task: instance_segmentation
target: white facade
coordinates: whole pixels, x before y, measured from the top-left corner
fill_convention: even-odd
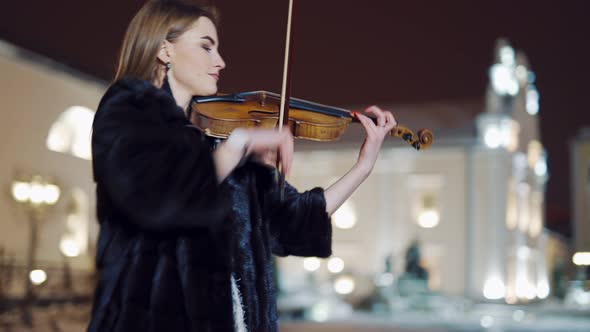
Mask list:
[[[574,212],[574,227],[573,234],[575,234],[575,252],[590,252],[590,158],[590,128],[584,128],[579,134],[570,144],[571,166],[572,171],[571,174],[572,200],[573,204],[572,209]]]
[[[531,112],[530,90],[534,88],[524,56],[512,54],[512,62],[506,54],[506,45],[499,43],[497,65],[505,66],[514,80],[503,93],[494,82],[493,69],[485,106],[473,111],[473,104],[459,105],[453,114],[462,114],[464,119],[449,119],[444,112],[450,108],[448,104],[435,104],[410,107],[390,107],[399,118],[426,124],[435,128],[435,141],[430,149],[418,152],[405,145],[388,142],[385,146],[374,172],[351,198],[358,223],[353,229],[335,230],[334,237],[334,255],[343,259],[351,274],[374,275],[382,270],[385,257],[393,253],[395,277],[403,272],[405,250],[414,239],[418,239],[422,250],[422,265],[429,270],[429,285],[431,289],[450,295],[465,295],[475,299],[501,300],[512,303],[547,297],[549,290],[548,269],[545,255],[546,235],[544,231],[544,195],[547,176],[544,150],[540,140],[536,112]],[[362,137],[357,130],[356,134],[343,139],[342,148],[335,144],[318,152],[301,152],[296,155],[292,181],[301,189],[308,189],[316,185],[327,185],[350,168],[355,161]],[[306,273],[297,259],[281,260],[286,288],[300,288]],[[420,215],[432,209],[438,214],[437,226],[430,228],[420,226]],[[328,279],[327,271],[316,272],[320,278]]]
[[[96,237],[98,227],[95,221],[95,200],[90,161],[78,158],[68,154],[51,151],[47,148],[47,139],[51,128],[65,111],[73,106],[83,106],[95,110],[106,86],[100,83],[82,79],[64,71],[45,59],[26,60],[28,55],[8,44],[0,43],[0,108],[2,112],[0,148],[0,185],[3,189],[0,201],[0,244],[8,255],[16,258],[16,263],[20,265],[24,264],[29,244],[29,217],[25,208],[14,201],[11,195],[11,184],[16,180],[25,180],[36,174],[53,179],[61,189],[61,197],[57,204],[44,215],[39,225],[39,241],[36,259],[43,264],[60,264],[64,259],[59,248],[60,240],[66,236],[76,239],[79,252],[76,258],[70,258],[70,265],[76,269],[91,269],[94,264],[94,254],[89,252]]]
[[[525,111],[526,93],[529,83],[518,80],[519,92],[510,97],[510,104],[490,89],[485,107],[468,102],[390,107],[400,119],[411,120],[435,131],[435,142],[430,149],[417,152],[403,142],[391,140],[386,143],[373,173],[351,198],[336,219],[357,221],[351,229],[334,229],[334,255],[344,261],[344,272],[367,279],[382,271],[385,256],[393,254],[393,272],[397,277],[403,270],[405,249],[416,238],[421,243],[423,266],[429,270],[431,289],[452,295],[465,295],[477,299],[496,298],[512,301],[525,301],[545,293],[547,278],[543,207],[545,175],[541,173],[544,154],[538,132],[538,119]],[[83,106],[94,110],[106,88],[104,84],[90,81],[22,59],[9,46],[3,46],[0,55],[0,104],[4,120],[0,122],[0,157],[0,183],[6,190],[0,201],[0,244],[22,262],[27,252],[28,221],[26,213],[9,195],[10,184],[22,174],[39,174],[53,177],[63,190],[62,198],[42,223],[38,260],[60,263],[64,259],[59,250],[60,241],[66,233],[89,239],[89,243],[80,240],[81,254],[71,261],[76,268],[89,269],[93,266],[92,248],[98,228],[95,218],[95,199],[90,162],[65,153],[50,151],[46,145],[49,132],[61,115],[72,106]],[[329,185],[355,164],[363,133],[357,128],[352,128],[340,143],[298,143],[290,182],[301,190]],[[307,280],[299,257],[280,260],[282,285],[295,290]],[[321,267],[317,276],[327,277],[326,267]]]

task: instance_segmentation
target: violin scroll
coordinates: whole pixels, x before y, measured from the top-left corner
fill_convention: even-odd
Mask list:
[[[404,126],[398,125],[392,129],[391,134],[393,137],[397,137],[402,139],[412,146],[417,150],[424,149],[428,148],[432,144],[434,136],[431,130],[427,129],[422,129],[418,131],[417,135],[410,129]]]

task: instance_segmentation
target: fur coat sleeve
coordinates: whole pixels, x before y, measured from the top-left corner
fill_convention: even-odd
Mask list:
[[[122,212],[126,220],[145,230],[162,231],[214,226],[224,220],[228,210],[228,202],[220,195],[211,151],[200,132],[192,127],[182,111],[171,96],[146,81],[122,80],[112,85],[101,101],[93,123],[92,143],[94,176],[100,190],[104,190],[114,210]]]
[[[332,234],[332,227],[330,218],[326,211],[326,203],[323,189],[318,187],[301,193],[286,182],[283,201],[279,201],[279,195],[277,191],[272,191],[272,204],[270,225],[272,249],[274,254],[281,256],[293,255],[298,256],[308,256],[327,257],[331,256]]]

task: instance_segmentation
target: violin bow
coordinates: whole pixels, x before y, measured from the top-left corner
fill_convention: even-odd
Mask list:
[[[295,0],[289,0],[288,15],[286,34],[285,50],[283,72],[279,117],[278,128],[279,132],[290,129],[284,129],[284,127],[288,125],[289,114],[289,108],[291,92],[292,66],[293,40],[294,31],[293,26],[293,15],[295,7]],[[277,151],[277,160],[276,160],[280,196],[281,202],[284,197],[285,178],[280,161],[281,160],[280,151]]]

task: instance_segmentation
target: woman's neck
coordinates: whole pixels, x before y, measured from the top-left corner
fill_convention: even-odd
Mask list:
[[[170,91],[178,106],[184,111],[188,108],[190,101],[193,97],[189,93],[177,87],[174,81],[169,79],[168,82]],[[159,78],[158,82],[154,82],[158,88],[163,88],[164,80]]]
[[[187,109],[189,105],[189,103],[192,97],[189,93],[184,93],[181,91],[175,90],[171,85],[171,88],[172,94],[177,104],[183,111]]]

